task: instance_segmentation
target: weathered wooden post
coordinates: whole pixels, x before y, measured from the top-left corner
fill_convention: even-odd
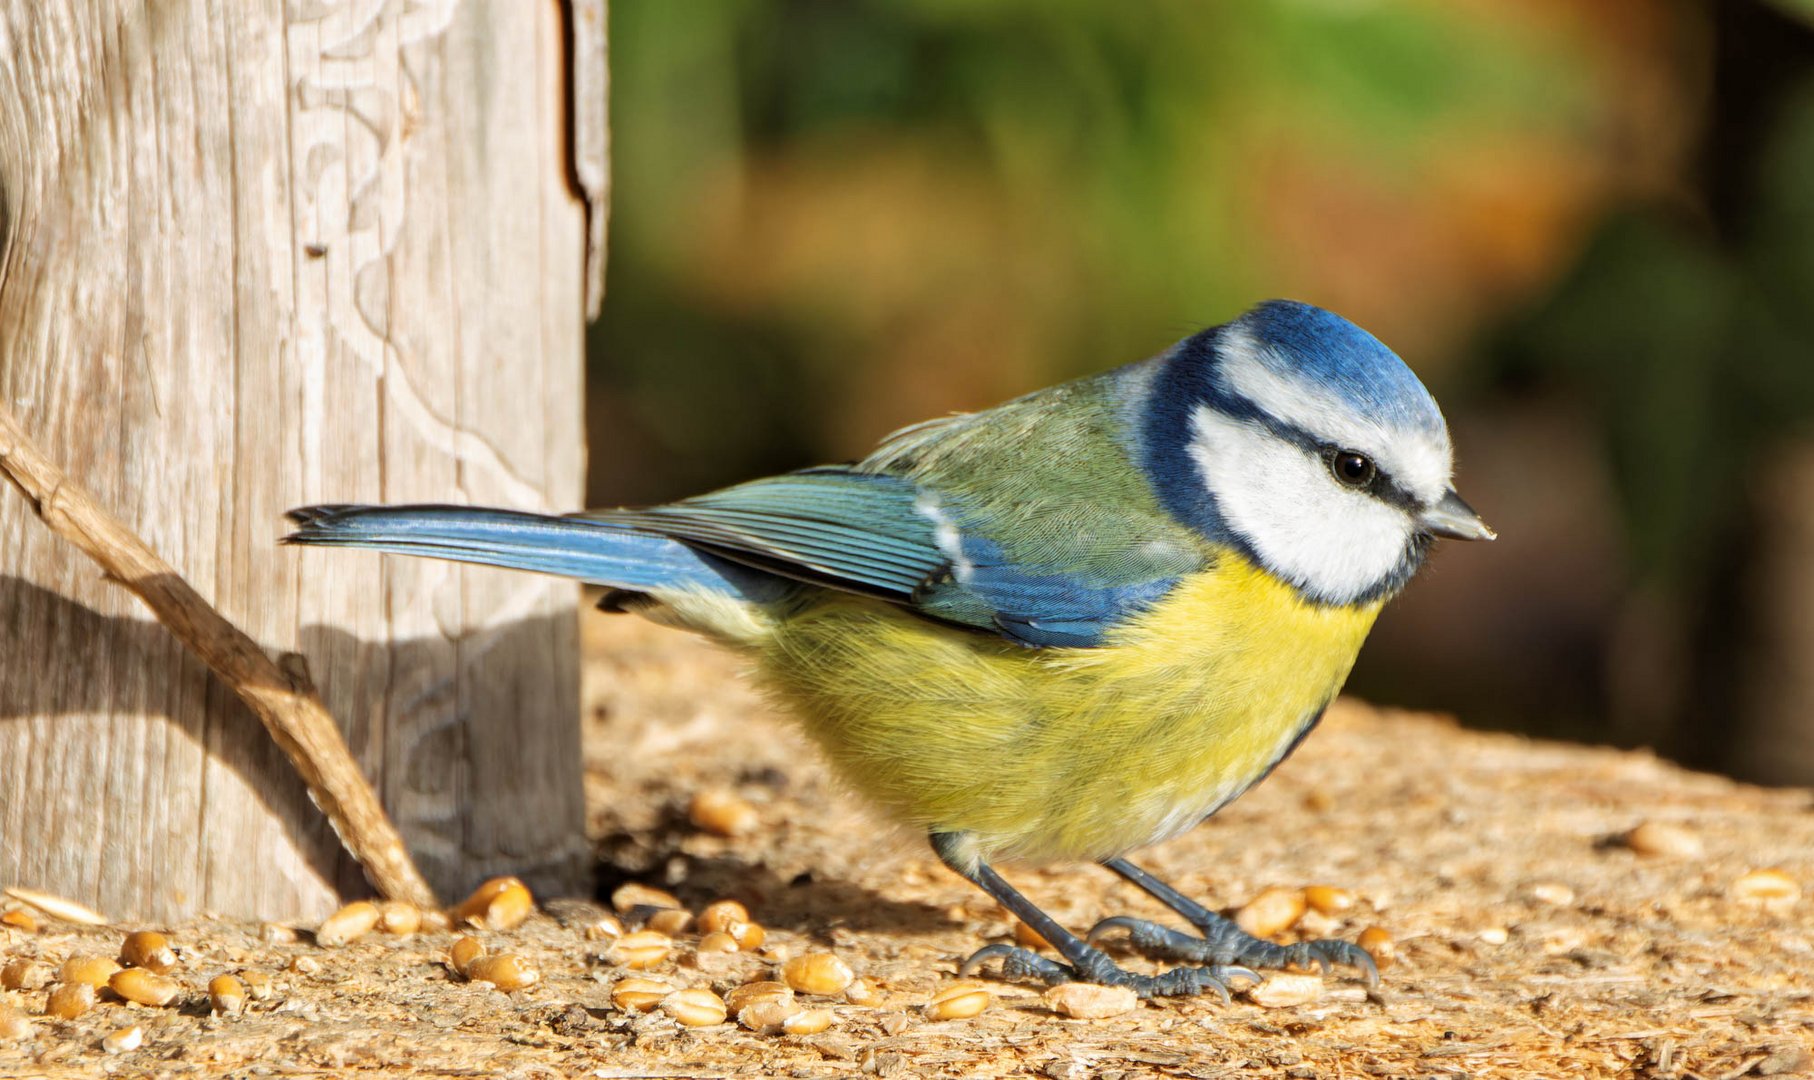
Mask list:
[[[317,501],[465,501],[569,509],[582,497],[582,339],[602,249],[603,2],[462,5],[449,0],[205,4],[202,0],[102,0],[66,5],[0,0],[0,399],[60,465],[268,650],[300,652],[431,883],[447,896],[505,869],[544,891],[578,887],[587,866],[577,736],[576,592],[570,584],[426,562],[277,548],[284,508]],[[200,910],[274,918],[320,914],[363,883],[259,724],[131,597],[42,527],[17,493],[0,488],[0,882],[53,891],[123,918],[173,919]]]

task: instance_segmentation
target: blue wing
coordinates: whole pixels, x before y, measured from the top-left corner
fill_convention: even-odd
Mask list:
[[[664,535],[786,577],[894,599],[907,598],[946,562],[937,547],[933,522],[915,508],[920,496],[914,484],[889,476],[856,474],[844,469],[823,468],[763,479],[672,503],[646,508],[586,512],[578,517]]]
[[[1104,634],[1127,616],[1138,613],[1166,595],[1177,582],[1177,575],[1140,575],[1120,581],[1020,565],[1004,557],[999,546],[980,535],[960,535],[965,559],[951,568],[946,577],[921,590],[915,605],[928,614],[971,625],[990,625],[1008,637],[1031,646],[1090,647],[1101,643]]]
[[[983,530],[992,518],[963,499],[900,476],[842,468],[821,468],[752,482],[697,497],[647,509],[589,512],[584,518],[671,537],[699,550],[778,575],[893,601],[940,620],[997,632],[1025,645],[1086,647],[1099,644],[1108,628],[1164,596],[1178,576],[1132,559],[1122,573],[1077,572],[1049,560],[1040,565],[1016,560]]]
[[[1163,596],[1176,577],[1139,572],[1114,581],[1096,573],[1018,563],[974,524],[983,519],[956,500],[899,477],[840,469],[818,469],[761,480],[684,501],[645,509],[602,511],[562,518],[456,506],[312,507],[291,512],[299,528],[286,542],[364,548],[482,563],[580,578],[635,592],[680,588],[703,589],[766,604],[787,595],[786,579],[878,597],[946,622],[992,631],[1029,646],[1092,647],[1114,623]]]

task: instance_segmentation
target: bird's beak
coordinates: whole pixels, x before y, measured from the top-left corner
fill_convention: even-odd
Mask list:
[[[1435,504],[1424,511],[1418,518],[1419,527],[1429,535],[1461,540],[1496,540],[1496,532],[1485,524],[1474,510],[1451,489]]]

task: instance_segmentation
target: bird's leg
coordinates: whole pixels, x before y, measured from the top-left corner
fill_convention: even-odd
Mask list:
[[[1358,946],[1341,940],[1321,939],[1283,946],[1252,936],[1227,918],[1204,907],[1125,859],[1107,859],[1102,865],[1150,894],[1198,928],[1201,938],[1144,920],[1119,915],[1099,921],[1089,932],[1085,941],[1092,944],[1107,930],[1118,928],[1130,930],[1132,944],[1141,952],[1162,958],[1215,965],[1240,965],[1257,969],[1278,969],[1293,965],[1317,965],[1326,973],[1334,963],[1357,967],[1370,987],[1378,983],[1377,967],[1370,954]]]
[[[1058,963],[1028,949],[1002,944],[989,945],[976,952],[962,965],[961,973],[968,974],[989,960],[1000,958],[1004,977],[1037,979],[1051,985],[1077,981],[1132,988],[1140,997],[1191,995],[1208,992],[1229,1000],[1227,980],[1238,976],[1258,982],[1258,975],[1242,966],[1216,963],[1176,968],[1156,975],[1135,974],[1122,969],[1106,955],[1069,932],[1010,885],[986,862],[966,858],[961,833],[932,833],[931,845],[945,865],[978,887],[1051,944],[1067,963]]]

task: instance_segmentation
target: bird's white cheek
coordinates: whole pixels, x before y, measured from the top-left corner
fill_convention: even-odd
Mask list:
[[[1363,493],[1338,486],[1321,460],[1259,428],[1200,406],[1193,418],[1192,455],[1227,524],[1249,543],[1268,569],[1330,602],[1349,602],[1367,593],[1399,565],[1414,526],[1406,514]]]

